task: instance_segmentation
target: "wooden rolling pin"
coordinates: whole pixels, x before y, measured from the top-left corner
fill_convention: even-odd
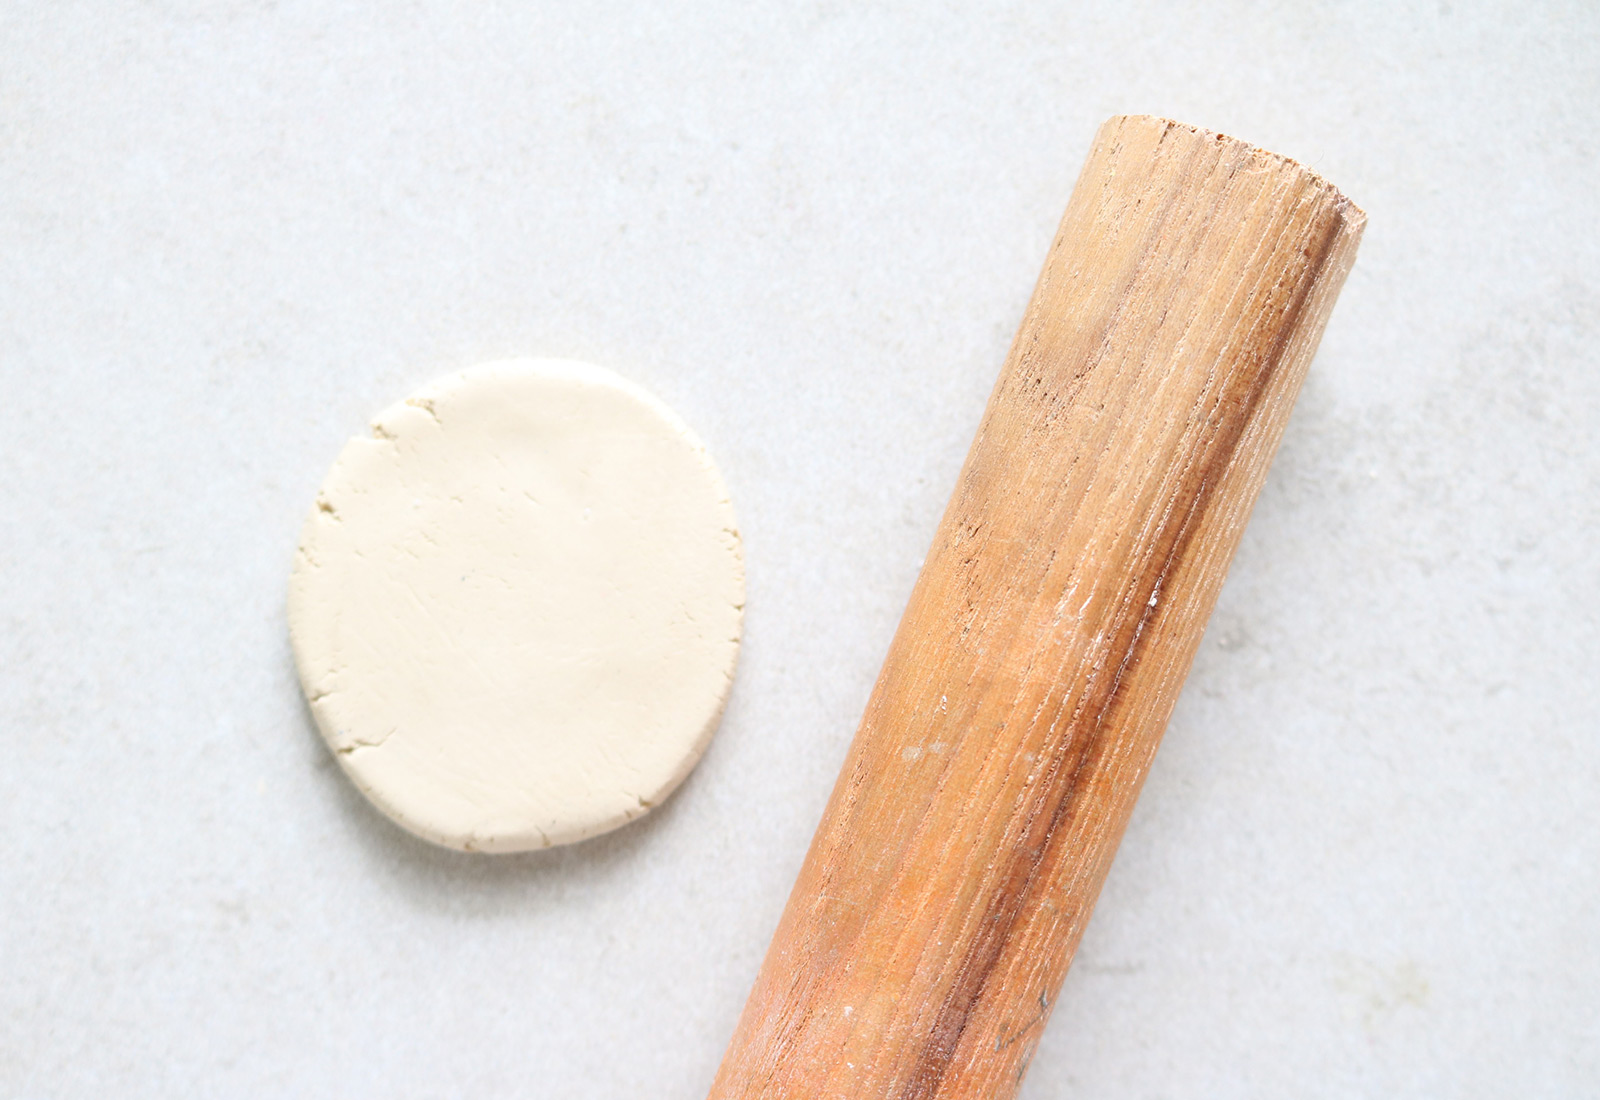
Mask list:
[[[1354,258],[1365,215],[1327,182],[1294,162],[1231,138],[1155,117],[1115,117],[1100,128],[774,939],[710,1093],[713,1100],[1004,1100],[1015,1095],[1098,894],[1335,299]]]

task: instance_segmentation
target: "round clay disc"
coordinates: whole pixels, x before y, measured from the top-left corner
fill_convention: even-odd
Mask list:
[[[706,748],[728,695],[739,647],[744,591],[741,545],[728,494],[703,445],[668,408],[608,370],[570,360],[520,360],[489,364],[438,381],[376,417],[370,437],[351,439],[331,469],[303,528],[290,584],[288,612],[295,662],[319,730],[354,783],[391,819],[427,840],[466,851],[508,852],[568,843],[602,833],[648,812],[682,781]]]

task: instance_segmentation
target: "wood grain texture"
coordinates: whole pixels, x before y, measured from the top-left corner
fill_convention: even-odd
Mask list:
[[[1365,216],[1329,184],[1291,161],[1230,138],[1151,117],[1114,117],[1099,131],[764,964],[711,1091],[711,1098],[1000,1099],[1015,1095],[1095,901],[1360,236]]]

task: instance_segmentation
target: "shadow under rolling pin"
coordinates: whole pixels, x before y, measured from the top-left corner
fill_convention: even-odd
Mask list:
[[[1154,117],[1111,118],[1098,132],[805,862],[710,1094],[713,1100],[1004,1100],[1015,1095],[1092,909],[1361,234],[1366,216],[1327,182],[1292,161],[1231,138]]]

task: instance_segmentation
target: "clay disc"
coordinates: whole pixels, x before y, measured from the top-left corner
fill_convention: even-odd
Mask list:
[[[608,370],[570,360],[520,360],[489,364],[438,381],[377,416],[370,436],[350,440],[331,469],[303,528],[290,583],[288,619],[297,667],[319,729],[352,781],[391,819],[427,840],[460,849],[503,853],[566,843],[602,833],[646,813],[680,783],[705,750],[727,698],[739,647],[744,591],[741,545],[728,494],[703,445],[668,408]]]

